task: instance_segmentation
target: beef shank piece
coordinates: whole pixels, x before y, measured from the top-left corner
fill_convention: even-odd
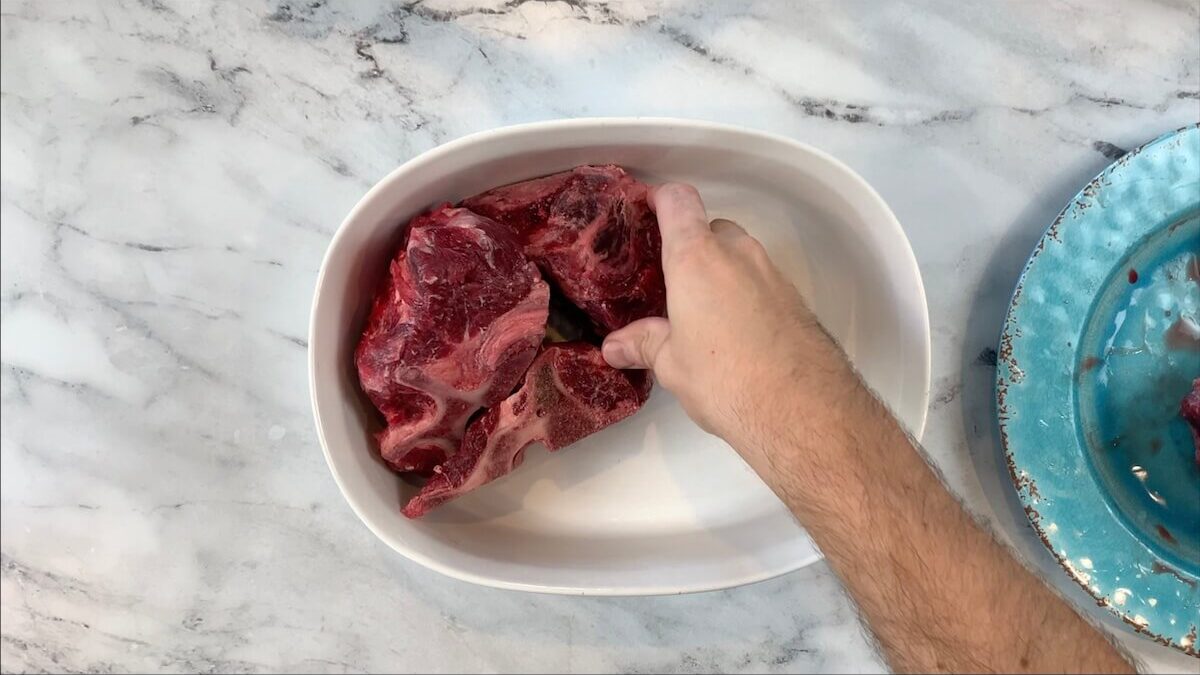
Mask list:
[[[632,415],[643,405],[649,395],[651,380],[646,371],[622,371],[608,367],[598,348],[585,342],[548,344],[531,364],[519,390],[471,423],[458,451],[437,468],[435,474],[403,508],[403,513],[410,518],[420,517],[435,507],[513,471],[523,460],[525,447],[539,441],[553,452]]]
[[[382,457],[394,470],[427,475],[457,449],[469,417],[479,409],[503,401],[521,380],[544,338],[550,290],[510,229],[465,209],[443,206],[410,222],[407,242],[391,263],[387,279],[377,295],[354,359],[363,389],[385,418],[388,426],[378,437]]]
[[[648,186],[632,178],[620,166],[581,166],[565,172],[497,188],[465,200],[462,206],[510,227],[522,243],[525,253],[540,266],[565,297],[589,315],[601,335],[624,326],[637,319],[665,314],[665,289],[661,266],[661,243],[657,222],[647,203]]]

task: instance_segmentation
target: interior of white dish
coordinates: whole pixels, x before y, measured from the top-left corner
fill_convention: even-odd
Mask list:
[[[907,242],[887,207],[859,178],[829,157],[794,143],[733,128],[686,122],[643,120],[586,120],[522,126],[478,135],[430,151],[393,173],[368,193],[343,224],[329,250],[318,283],[310,339],[311,380],[318,426],[332,471],[355,511],[380,538],[413,559],[460,578],[505,587],[584,593],[662,593],[722,587],[769,577],[812,562],[819,555],[784,507],[725,444],[695,428],[669,393],[658,387],[641,413],[559,452],[530,448],[519,471],[412,522],[399,514],[398,507],[413,488],[379,463],[372,434],[381,424],[359,389],[351,358],[372,296],[408,218],[436,203],[461,199],[484,189],[589,163],[617,163],[647,182],[686,181],[699,187],[712,216],[735,219],[765,243],[773,259],[790,275],[870,383],[917,435],[923,428],[929,377],[929,334],[922,284]]]

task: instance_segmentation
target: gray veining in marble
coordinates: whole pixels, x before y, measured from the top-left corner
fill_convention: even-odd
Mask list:
[[[835,580],[823,564],[751,587],[694,596],[629,599],[549,597],[477,588],[436,575],[396,556],[356,521],[324,466],[310,421],[305,365],[306,316],[318,264],[335,226],[368,186],[403,160],[464,133],[520,121],[587,115],[669,115],[731,122],[781,133],[831,151],[865,176],[891,204],[912,240],[927,285],[934,341],[933,390],[926,445],[957,491],[1060,582],[1012,509],[995,467],[988,354],[1016,275],[1041,230],[1077,188],[1123,150],[1200,117],[1200,5],[1195,0],[1119,2],[843,2],[628,0],[211,3],[185,0],[3,2],[0,102],[2,375],[1,668],[5,671],[669,671],[877,671],[882,669]],[[1157,670],[1194,670],[1194,661],[1122,632],[1122,640]]]

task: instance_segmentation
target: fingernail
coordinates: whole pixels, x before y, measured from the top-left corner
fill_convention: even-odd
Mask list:
[[[607,341],[602,346],[602,355],[607,363],[614,368],[627,368],[633,364],[633,359],[625,346],[618,342],[612,341]]]

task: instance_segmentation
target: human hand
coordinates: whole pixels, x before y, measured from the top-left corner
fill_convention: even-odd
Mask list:
[[[666,184],[652,190],[648,203],[657,215],[662,236],[664,270],[669,318],[644,318],[608,335],[602,353],[611,366],[622,368],[651,368],[659,382],[678,397],[688,415],[706,430],[743,449],[790,416],[789,393],[801,379],[798,372],[813,356],[812,349],[827,351],[834,361],[845,361],[840,352],[826,336],[794,287],[771,262],[762,244],[728,219],[710,222],[698,192],[687,184]]]
[[[967,514],[927,464],[908,435],[858,378],[842,351],[820,327],[796,290],[770,261],[763,246],[731,221],[710,221],[695,188],[671,183],[651,191],[650,204],[659,217],[669,318],[644,318],[608,335],[602,353],[611,366],[652,368],[660,383],[675,394],[693,420],[730,443],[801,521],[855,601],[896,672],[1063,672],[1133,672],[1131,664],[1092,627],[1015,560]]]

